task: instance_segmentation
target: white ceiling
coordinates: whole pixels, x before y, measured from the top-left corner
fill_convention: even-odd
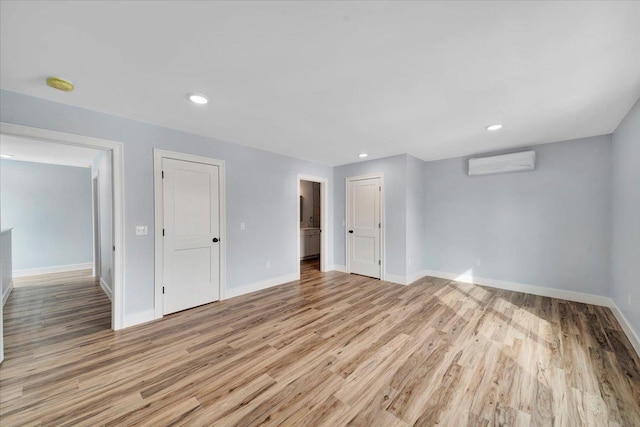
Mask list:
[[[28,161],[32,162],[83,167],[90,167],[92,162],[100,151],[93,149],[49,142],[35,140],[0,134],[0,155],[10,154],[14,156],[8,160]]]
[[[513,147],[611,133],[640,95],[640,2],[149,2],[2,2],[0,27],[0,86],[4,89],[332,165],[359,161],[357,153],[367,151],[370,159],[408,152],[427,161]],[[67,94],[46,87],[43,80],[47,75],[59,75],[75,82],[76,91]],[[184,95],[193,91],[206,93],[212,101],[205,107],[189,104]],[[504,123],[503,130],[489,134],[483,127],[493,123]]]

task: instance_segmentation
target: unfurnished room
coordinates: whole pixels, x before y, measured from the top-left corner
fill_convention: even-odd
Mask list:
[[[640,1],[28,1],[0,0],[0,426],[11,426],[491,426],[640,426]]]

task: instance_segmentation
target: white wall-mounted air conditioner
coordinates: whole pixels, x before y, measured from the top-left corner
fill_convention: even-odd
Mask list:
[[[477,175],[482,175],[529,170],[534,170],[536,157],[535,151],[525,151],[521,152],[480,158],[473,158],[469,160],[468,175],[472,176]]]

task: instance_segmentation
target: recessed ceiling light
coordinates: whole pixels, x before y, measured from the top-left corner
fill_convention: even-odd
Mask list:
[[[504,126],[500,124],[494,124],[486,127],[486,130],[491,131],[495,131],[500,129]]]
[[[1,154],[0,157],[5,158],[12,158],[15,156],[11,154]]]
[[[365,158],[369,155],[366,153],[361,153],[357,155],[361,158]]]
[[[208,103],[208,97],[203,94],[197,93],[193,93],[188,95],[189,100],[196,104],[203,105]]]

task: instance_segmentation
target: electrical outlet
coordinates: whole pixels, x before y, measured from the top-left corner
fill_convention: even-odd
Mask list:
[[[246,223],[242,222],[240,224],[240,230],[245,230],[245,224]]]
[[[271,267],[271,261],[267,261],[266,264],[266,266],[269,270]]]
[[[481,266],[481,261],[480,259],[476,259],[476,263],[475,261],[476,266]]]

